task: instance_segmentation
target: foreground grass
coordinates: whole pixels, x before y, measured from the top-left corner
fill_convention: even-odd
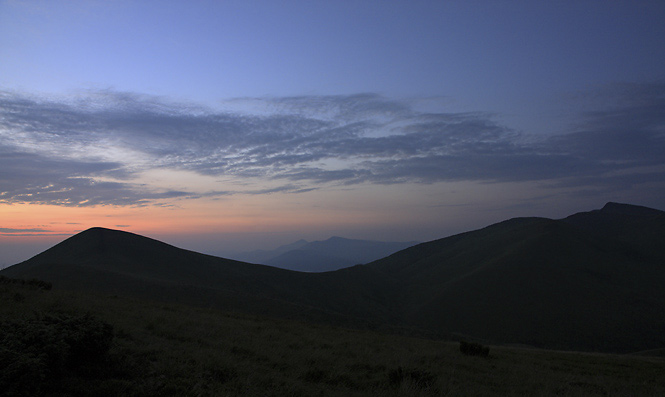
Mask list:
[[[492,347],[488,358],[467,356],[460,353],[459,344],[308,324],[294,321],[266,318],[114,297],[45,290],[32,285],[2,284],[0,288],[0,321],[38,318],[59,313],[65,315],[89,315],[112,326],[114,335],[110,349],[96,371],[73,372],[45,391],[60,395],[154,395],[296,396],[337,395],[425,396],[434,395],[467,396],[506,395],[523,396],[546,395],[579,396],[665,396],[665,359],[645,357],[559,352],[501,347]]]

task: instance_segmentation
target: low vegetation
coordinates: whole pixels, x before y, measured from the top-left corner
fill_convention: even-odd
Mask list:
[[[463,341],[460,341],[460,350],[463,354],[467,355],[484,357],[488,357],[489,353],[489,347],[481,345],[481,344]]]
[[[40,395],[68,388],[63,382],[68,379],[84,377],[106,377],[109,365],[108,354],[113,338],[113,330],[111,326],[87,314],[81,315],[61,314],[51,315],[38,312],[29,318],[7,319],[0,321],[0,328],[3,332],[0,336],[0,366],[5,369],[0,373],[0,388],[4,395]]]
[[[208,396],[217,395],[243,396],[384,395],[389,396],[472,395],[665,396],[664,358],[621,355],[588,354],[492,346],[490,355],[483,357],[463,354],[458,343],[431,340],[309,324],[286,319],[277,319],[109,296],[43,289],[31,283],[3,282],[0,286],[0,320],[2,331],[0,350],[1,388],[6,395],[82,395],[133,396],[156,395]]]
[[[11,278],[0,275],[0,285],[7,284],[12,284],[32,286],[33,287],[44,290],[50,290],[52,287],[52,283],[37,279],[30,279],[28,280]]]

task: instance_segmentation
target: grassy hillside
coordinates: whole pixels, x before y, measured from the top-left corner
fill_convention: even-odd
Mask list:
[[[373,277],[371,269],[358,269],[353,277],[340,286],[330,281],[339,277],[303,273],[220,258],[177,248],[159,241],[131,233],[101,228],[92,228],[76,235],[25,262],[2,270],[7,277],[38,278],[51,282],[58,288],[126,294],[171,302],[285,316],[294,316],[306,319],[325,319],[354,322],[367,318],[383,320],[390,315],[386,309],[378,309],[373,299],[366,298],[373,285],[381,279],[380,275]]]
[[[0,360],[5,368],[0,379],[2,390],[7,395],[31,395],[35,394],[133,396],[153,395],[206,396],[359,395],[412,396],[444,395],[465,396],[506,395],[627,396],[659,396],[665,394],[664,358],[573,353],[491,346],[488,358],[462,355],[458,344],[317,325],[308,323],[138,300],[110,295],[40,289],[38,285],[2,282],[0,286],[0,321],[5,332],[0,340]],[[112,330],[108,345],[99,342],[99,351],[88,349],[87,366],[68,365],[55,374],[46,358],[67,363],[76,352],[77,341],[102,341],[107,325]],[[40,335],[28,343],[17,336],[9,339],[8,324],[33,330],[23,334]],[[25,347],[17,354],[15,347],[19,342],[33,346],[40,345],[47,354],[40,356]],[[72,333],[67,325],[73,322],[86,332]],[[34,329],[46,331],[39,334]]]
[[[565,222],[541,218],[519,218],[493,225],[483,229],[415,246],[368,265],[372,268],[400,281],[403,286],[392,301],[407,322],[424,328],[480,338],[498,343],[519,343],[558,349],[625,352],[665,346],[665,319],[661,316],[665,309],[665,267],[656,255],[646,254],[638,245],[605,236],[606,231],[600,233]]]

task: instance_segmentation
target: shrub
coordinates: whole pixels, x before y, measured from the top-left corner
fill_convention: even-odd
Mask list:
[[[322,382],[326,377],[326,372],[320,369],[316,368],[312,368],[308,370],[301,376],[301,380],[302,379],[308,382],[317,383]]]
[[[69,347],[68,363],[70,367],[80,366],[96,362],[105,357],[110,348],[113,337],[113,330],[112,326],[99,320],[88,314],[83,316],[75,317],[54,318],[54,325],[60,328],[64,340]]]
[[[44,360],[31,354],[22,354],[2,347],[0,350],[0,368],[3,368],[0,372],[0,389],[4,396],[29,396],[41,394],[42,387],[47,371]]]
[[[52,288],[52,283],[34,278],[27,281],[26,284],[38,287],[39,289],[46,290],[51,290]]]
[[[34,395],[56,390],[64,377],[87,374],[104,364],[113,339],[113,330],[111,326],[89,315],[78,316],[66,315],[51,315],[33,319],[0,321],[0,367],[5,369],[0,372],[0,388],[6,395]]]
[[[4,276],[0,276],[0,284],[11,285],[25,285],[35,287],[42,290],[51,290],[52,284],[48,282],[34,278],[29,280],[19,279],[15,279]]]
[[[424,388],[428,388],[432,386],[436,380],[436,375],[426,371],[416,370],[404,370],[401,366],[393,370],[388,373],[389,384],[394,387],[399,387],[404,380],[409,380],[418,386]]]
[[[489,347],[481,345],[482,344],[468,342],[464,341],[460,341],[460,350],[463,354],[467,355],[476,356],[487,357],[489,354]]]

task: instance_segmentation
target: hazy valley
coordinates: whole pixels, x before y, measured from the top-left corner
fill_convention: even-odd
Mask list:
[[[417,244],[419,242],[386,242],[350,239],[339,237],[332,237],[326,240],[310,242],[302,240],[270,250],[259,250],[240,253],[229,258],[245,262],[261,264],[292,270],[310,272],[318,272],[338,270],[343,268],[366,263],[380,259],[401,250]]]

